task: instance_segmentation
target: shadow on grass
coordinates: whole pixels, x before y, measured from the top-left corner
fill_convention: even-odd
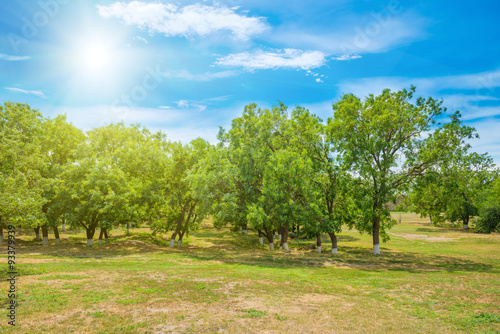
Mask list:
[[[134,255],[147,257],[157,255],[174,255],[179,258],[188,258],[202,262],[215,261],[230,265],[241,265],[274,268],[328,267],[337,268],[349,268],[368,271],[397,271],[417,273],[422,272],[453,272],[458,271],[500,273],[497,267],[472,260],[448,256],[423,254],[416,252],[402,252],[382,247],[382,255],[376,256],[372,255],[372,249],[346,245],[346,243],[359,240],[359,238],[339,234],[339,254],[330,254],[330,243],[324,243],[324,253],[319,254],[314,250],[304,250],[303,245],[311,242],[301,241],[291,243],[291,252],[276,251],[269,251],[266,246],[259,245],[256,235],[246,235],[229,231],[225,229],[221,230],[203,229],[193,235],[193,240],[180,247],[170,248],[166,239],[158,236],[152,236],[147,233],[139,233],[132,231],[131,236],[120,236],[111,240],[111,243],[98,246],[95,239],[93,247],[86,247],[85,242],[71,239],[63,239],[62,243],[57,245],[52,242],[49,246],[41,246],[40,242],[30,241],[19,241],[23,253],[30,255],[46,255],[58,257],[77,258],[101,258]],[[278,248],[279,240],[275,240],[275,247]],[[202,242],[203,246],[197,245],[198,241]]]

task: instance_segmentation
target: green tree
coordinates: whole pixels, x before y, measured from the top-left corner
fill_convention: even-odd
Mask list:
[[[126,126],[122,123],[100,127],[88,132],[84,143],[78,146],[75,152],[76,160],[67,166],[61,176],[63,182],[58,191],[56,200],[63,210],[69,209],[65,216],[73,225],[84,227],[87,232],[87,244],[91,245],[96,228],[100,227],[99,244],[103,236],[107,238],[108,231],[115,226],[121,224],[139,223],[144,220],[150,220],[156,209],[156,204],[160,198],[158,194],[159,183],[158,176],[163,173],[166,141],[161,133],[152,134],[148,130],[137,125]]]
[[[315,211],[317,211],[316,202],[307,200],[314,196],[310,194],[314,189],[309,181],[312,179],[313,171],[312,161],[304,154],[288,149],[282,149],[270,156],[265,168],[262,183],[261,193],[257,202],[251,205],[247,218],[251,225],[257,230],[263,230],[268,237],[270,248],[274,249],[272,239],[269,235],[271,231],[277,230],[281,236],[280,247],[287,251],[289,250],[288,241],[289,230],[295,222],[305,221],[308,217],[315,216]]]
[[[468,153],[468,144],[462,148],[458,148],[454,154],[433,168],[428,170],[423,176],[417,178],[408,196],[404,202],[410,210],[425,217],[429,216],[434,223],[443,223],[447,221],[453,223],[462,223],[464,229],[468,229],[471,217],[478,215],[480,206],[489,185],[495,177],[496,173],[493,169],[494,165],[492,159],[488,154]]]
[[[213,216],[225,223],[231,223],[246,230],[248,222],[259,233],[259,242],[263,244],[263,236],[267,238],[270,248],[274,248],[274,237],[276,230],[281,240],[281,246],[288,248],[287,240],[290,227],[299,221],[299,212],[304,210],[306,203],[304,194],[299,193],[305,190],[305,179],[298,176],[301,174],[291,174],[287,167],[293,168],[295,172],[311,170],[310,158],[303,153],[301,147],[293,147],[293,134],[290,130],[290,118],[286,106],[281,103],[271,109],[262,109],[253,104],[246,106],[241,117],[233,119],[231,129],[226,132],[222,129],[219,134],[219,138],[226,149],[228,161],[234,166],[234,191],[224,197],[218,212]],[[292,158],[298,159],[296,163],[291,163],[288,167],[285,161],[291,162]]]
[[[56,243],[60,242],[58,226],[62,221],[63,231],[65,230],[65,215],[70,209],[56,202],[55,192],[55,188],[58,182],[60,182],[59,177],[62,172],[65,165],[72,163],[75,159],[75,151],[78,145],[82,143],[85,137],[82,131],[66,121],[66,115],[60,115],[54,118],[46,120],[43,124],[43,129],[40,135],[42,153],[45,157],[45,163],[41,172],[42,177],[47,180],[43,195],[47,202],[43,205],[42,210],[45,214],[47,223],[42,225],[43,241],[44,246],[48,244],[48,228],[52,228],[54,233]]]
[[[418,176],[450,154],[451,150],[473,136],[474,129],[461,125],[459,113],[454,114],[450,122],[444,125],[436,124],[437,118],[447,110],[442,107],[442,103],[430,97],[413,99],[415,87],[394,93],[387,89],[378,97],[371,94],[363,100],[351,94],[346,94],[333,106],[334,114],[328,121],[330,138],[334,141],[346,164],[362,178],[364,184],[360,196],[363,212],[363,216],[357,223],[359,231],[368,231],[373,237],[373,246],[374,254],[380,254],[380,234],[385,242],[389,238],[385,231],[395,223],[384,204],[390,201],[395,202],[395,192],[407,186]]]
[[[1,242],[3,240],[3,229],[8,223],[33,229],[46,221],[42,211],[42,207],[46,201],[42,194],[46,181],[42,177],[40,172],[44,166],[45,160],[41,150],[40,139],[42,132],[43,116],[36,110],[32,109],[26,104],[7,102],[0,108],[0,225]]]
[[[312,188],[305,200],[308,206],[312,209],[302,221],[304,226],[304,232],[309,235],[315,235],[317,240],[317,250],[321,253],[321,233],[328,233],[332,243],[332,253],[337,253],[337,238],[336,233],[340,233],[344,224],[352,227],[357,214],[356,208],[354,204],[352,190],[355,186],[352,178],[342,166],[340,159],[336,154],[333,144],[325,133],[326,128],[321,119],[303,108],[297,107],[292,112],[290,121],[291,141],[291,146],[302,150],[311,160],[313,168],[313,173],[307,181],[311,184]]]
[[[211,148],[210,144],[199,137],[187,145],[178,142],[170,143],[167,150],[168,156],[167,166],[164,170],[164,175],[162,179],[163,184],[161,189],[163,198],[162,202],[157,206],[159,219],[155,220],[152,225],[153,233],[173,231],[170,240],[170,246],[174,248],[176,239],[178,237],[178,245],[180,248],[184,236],[190,232],[196,230],[201,222],[209,211],[205,201],[199,201],[199,196],[195,193],[193,183],[193,175],[197,174],[199,166],[197,162],[203,158]]]

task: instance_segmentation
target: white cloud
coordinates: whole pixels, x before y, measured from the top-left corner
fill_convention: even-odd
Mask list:
[[[33,95],[43,98],[46,98],[45,94],[42,91],[38,90],[39,91],[33,90],[26,90],[17,88],[9,87],[5,87],[5,89],[10,90],[8,91],[14,92],[26,94]]]
[[[169,71],[165,73],[165,77],[182,79],[196,81],[208,81],[235,76],[239,73],[235,71],[206,72],[201,74],[193,74],[185,70],[180,71]]]
[[[13,56],[5,54],[0,54],[0,59],[1,59],[9,61],[17,61],[30,59],[32,57],[26,56]]]
[[[315,81],[319,83],[325,82],[319,78],[316,78]]]
[[[496,70],[471,74],[420,78],[396,77],[379,77],[365,78],[340,82],[339,87],[342,93],[353,93],[359,96],[366,96],[370,93],[379,93],[385,88],[389,88],[392,90],[398,90],[403,88],[407,88],[412,84],[417,87],[417,93],[421,95],[433,94],[444,89],[464,89],[473,90],[473,94],[469,95],[461,95],[462,99],[477,101],[491,99],[496,100],[492,96],[496,88],[500,87],[500,69]],[[457,99],[455,94],[453,99]]]
[[[498,133],[500,128],[500,120],[495,118],[490,118],[479,121],[469,124],[476,128],[477,131],[480,136],[479,140],[474,140],[470,142],[473,151],[480,153],[484,153],[488,152],[493,158],[495,163],[499,168],[500,164],[500,145]]]
[[[339,56],[331,58],[338,61],[344,61],[356,59],[362,58],[361,56],[357,55],[344,54],[344,55]]]
[[[177,104],[178,108],[185,108],[189,107],[189,102],[186,100],[180,100],[175,102]]]
[[[156,33],[161,33],[167,36],[183,36],[187,37],[202,36],[222,31],[229,31],[236,39],[247,40],[252,36],[264,32],[268,27],[263,18],[259,17],[251,17],[236,13],[236,7],[230,8],[218,5],[210,6],[199,4],[188,5],[180,8],[174,4],[164,3],[149,3],[137,1],[133,1],[129,3],[121,2],[116,2],[108,6],[103,6],[97,5],[99,15],[105,18],[109,18],[114,17],[122,19],[125,24],[132,25],[136,25],[142,29],[147,29],[151,34]]]
[[[140,36],[139,36],[134,37],[138,40],[139,40],[145,43],[146,44],[150,43],[144,38]]]
[[[248,52],[233,54],[223,57],[217,59],[216,64],[220,65],[229,66],[242,67],[247,70],[252,71],[258,69],[275,69],[282,68],[307,70],[325,65],[326,56],[323,52],[317,51],[305,51],[294,49],[284,49],[271,52],[265,52],[261,50],[252,53]]]
[[[276,28],[269,37],[270,41],[279,45],[301,49],[307,49],[320,50],[326,53],[340,57],[343,55],[350,56],[372,53],[380,53],[421,40],[427,36],[425,29],[429,24],[428,20],[410,11],[403,11],[397,14],[390,15],[380,20],[375,17],[373,12],[361,15],[355,14],[349,14],[339,18],[328,27],[313,24],[305,25],[298,25],[294,22],[286,23]]]

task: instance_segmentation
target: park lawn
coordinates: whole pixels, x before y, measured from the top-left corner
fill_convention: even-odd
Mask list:
[[[181,248],[170,249],[166,236],[150,236],[147,228],[134,228],[127,237],[123,229],[114,230],[110,244],[86,248],[84,232],[74,231],[61,233],[62,243],[57,246],[52,239],[48,247],[34,241],[34,234],[17,236],[16,260],[19,273],[16,284],[18,299],[16,327],[7,326],[6,316],[0,323],[1,333],[341,333],[377,333],[400,332],[423,333],[500,333],[500,234],[480,235],[454,228],[431,226],[428,221],[413,214],[394,213],[392,217],[402,222],[389,231],[391,240],[381,246],[382,255],[375,257],[372,253],[370,236],[347,230],[339,235],[338,254],[332,255],[327,236],[323,240],[323,255],[313,250],[314,240],[290,240],[291,252],[270,251],[264,246],[259,246],[256,233],[245,235],[225,229],[217,232],[207,220],[198,231],[187,238]],[[3,306],[7,301],[6,268],[2,272]]]

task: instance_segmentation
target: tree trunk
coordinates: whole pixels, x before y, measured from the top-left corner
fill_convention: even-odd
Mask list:
[[[36,236],[35,240],[38,241],[42,240],[40,239],[39,230],[40,232],[40,227],[38,226],[35,228],[34,229]]]
[[[246,222],[242,227],[242,233],[244,234],[248,234],[248,228]]]
[[[182,242],[184,234],[185,234],[185,230],[182,230],[179,234],[178,245],[178,247],[181,247]]]
[[[377,216],[373,218],[373,232],[372,230],[373,236],[373,249],[374,255],[380,255],[380,243],[379,239],[380,225],[380,218],[381,217]]]
[[[433,225],[432,214],[429,215],[430,220],[430,224]]]
[[[261,230],[258,230],[259,242],[260,245],[263,245],[263,234]]]
[[[285,251],[289,251],[288,242],[287,244],[288,238],[289,227],[287,224],[283,229],[282,233],[282,238],[281,243],[282,241],[283,248]]]
[[[265,227],[267,226],[263,226],[265,235],[268,240],[269,248],[270,250],[274,250],[274,235],[271,230],[269,230]]]
[[[463,226],[464,230],[468,230],[469,229],[468,225],[469,221],[469,215],[466,215],[463,221]]]
[[[99,243],[100,247],[102,245],[102,241],[104,233],[104,229],[102,228],[100,229],[99,238]]]
[[[62,218],[62,232],[65,232],[65,218]]]
[[[179,232],[180,228],[178,225],[176,229],[173,233],[170,240],[170,247],[175,247],[175,241],[176,237]]]
[[[107,244],[108,242],[108,237],[107,228],[102,229],[104,230],[105,243]]]
[[[337,238],[335,234],[336,233],[328,233],[331,239],[332,245],[332,254],[337,254]]]
[[[40,228],[42,228],[42,233],[43,239],[42,244],[44,245],[48,245],[48,230],[47,225],[44,225]]]
[[[4,242],[3,229],[3,224],[1,220],[1,216],[0,218],[0,243],[3,243]]]
[[[57,226],[53,226],[53,228],[55,239],[56,244],[59,244],[60,242],[60,238],[58,228]]]
[[[322,243],[321,238],[321,234],[319,233],[316,234],[317,244],[317,249],[318,253],[321,253],[321,247]]]
[[[86,229],[87,241],[87,247],[91,247],[93,243],[93,237],[95,233],[95,226],[92,226]]]

